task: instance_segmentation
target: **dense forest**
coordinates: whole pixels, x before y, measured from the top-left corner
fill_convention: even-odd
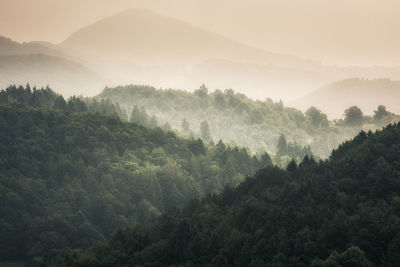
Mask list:
[[[138,86],[104,90],[103,94],[94,98],[72,97],[67,99],[48,88],[38,88],[11,86],[0,92],[0,262],[22,260],[34,266],[163,266],[168,265],[265,266],[395,266],[400,260],[400,124],[392,124],[373,133],[361,131],[353,140],[345,142],[323,160],[312,156],[311,149],[315,150],[316,140],[325,138],[327,134],[339,139],[368,125],[372,128],[397,120],[398,116],[379,106],[373,116],[365,116],[357,106],[345,110],[343,119],[331,122],[317,109],[312,107],[305,113],[286,107],[281,103],[254,101],[232,91],[208,93],[205,86],[193,93]],[[251,149],[235,146],[240,140],[221,141],[218,137],[237,134],[256,145],[257,139],[252,139],[253,129],[272,141]],[[302,134],[311,141],[311,147],[292,138]],[[253,122],[252,111],[259,114],[260,123]],[[272,126],[262,134],[268,117]],[[196,129],[191,125],[197,120],[199,124]],[[275,155],[264,152],[269,147]],[[221,129],[230,129],[226,134]]]
[[[86,248],[94,242],[104,240],[119,228],[142,222],[170,208],[180,206],[194,197],[201,198],[211,193],[220,191],[226,186],[236,186],[245,176],[254,174],[257,169],[271,165],[271,158],[265,153],[256,157],[243,148],[230,147],[220,141],[215,145],[206,144],[200,139],[183,139],[173,133],[157,127],[149,128],[121,119],[125,112],[117,105],[105,100],[83,99],[76,97],[65,99],[48,88],[42,89],[12,86],[0,92],[0,238],[0,260],[33,259],[38,263],[65,255],[69,250]]]
[[[161,125],[167,124],[180,135],[187,136],[199,136],[207,141],[223,139],[225,143],[239,144],[254,151],[267,151],[272,154],[288,156],[284,165],[293,157],[300,161],[311,150],[313,154],[323,158],[329,156],[333,148],[337,147],[340,143],[355,136],[361,129],[368,130],[383,126],[390,122],[398,121],[399,117],[390,112],[383,106],[375,111],[379,117],[364,115],[359,108],[354,113],[356,107],[350,107],[343,111],[344,119],[330,122],[325,114],[318,109],[312,106],[304,113],[299,110],[284,106],[282,102],[274,102],[270,99],[263,101],[255,101],[242,94],[236,93],[230,89],[224,91],[218,90],[210,93],[204,85],[192,93],[188,92],[169,89],[161,90],[148,86],[132,86],[107,88],[95,99],[102,100],[110,100],[114,103],[118,103],[128,111],[141,108],[150,117],[155,116]],[[283,150],[276,146],[281,135],[285,138],[288,147]],[[209,135],[204,135],[202,126],[206,123],[209,130]]]
[[[346,142],[333,152],[328,159],[317,162],[312,158],[306,157],[298,166],[293,160],[285,170],[270,166],[262,169],[235,188],[227,188],[220,194],[213,194],[202,200],[195,199],[183,207],[170,210],[159,217],[142,224],[117,231],[109,241],[98,244],[83,252],[73,252],[63,262],[77,266],[295,266],[398,266],[400,257],[400,124],[393,124],[374,133],[361,132],[351,141]]]

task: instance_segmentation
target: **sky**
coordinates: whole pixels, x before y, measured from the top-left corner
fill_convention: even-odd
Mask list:
[[[58,43],[64,40],[73,32],[102,18],[130,8],[148,8],[165,15],[184,20],[192,24],[224,35],[247,44],[273,52],[295,55],[303,58],[317,60],[327,64],[344,66],[349,65],[370,66],[375,65],[400,66],[400,0],[231,0],[0,0],[0,35],[7,37],[20,42],[37,40]]]

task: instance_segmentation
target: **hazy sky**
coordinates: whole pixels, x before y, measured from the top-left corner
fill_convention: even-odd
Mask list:
[[[274,52],[287,53],[306,58],[310,58],[331,64],[348,65],[381,65],[400,66],[400,0],[5,0],[0,0],[0,34],[18,41],[42,40],[57,43],[63,40],[76,30],[97,20],[128,8],[141,7],[149,8],[164,14],[179,18],[201,27],[223,34],[239,41]]]

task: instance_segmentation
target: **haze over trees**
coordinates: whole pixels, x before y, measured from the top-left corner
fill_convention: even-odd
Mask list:
[[[377,66],[375,59],[396,63],[400,35],[392,35],[400,21],[397,11],[380,2],[378,8],[369,3],[343,1],[321,4],[320,0],[300,1],[262,1],[134,0],[59,1],[1,0],[0,5],[0,33],[18,38],[19,42],[0,36],[0,267],[159,266],[225,266],[398,267],[400,260],[400,114],[400,68],[395,66]],[[51,28],[59,36],[56,44],[31,38]],[[308,56],[325,54],[320,44],[326,41],[332,50],[318,59]],[[287,55],[289,45],[297,51],[313,50],[311,54]],[[362,66],[331,65],[328,60],[334,62],[359,62]],[[159,13],[138,6],[159,6]],[[257,46],[263,42],[271,46]]]
[[[128,110],[140,105],[150,114],[154,114],[160,124],[168,123],[173,130],[186,137],[197,136],[203,138],[204,142],[223,140],[227,143],[236,144],[250,148],[253,152],[266,151],[272,154],[278,154],[277,145],[279,136],[283,135],[287,141],[289,147],[286,159],[282,163],[284,167],[292,157],[299,161],[306,155],[312,153],[321,157],[326,157],[338,145],[345,140],[350,138],[358,132],[364,124],[370,129],[381,127],[382,123],[369,116],[364,118],[358,107],[353,107],[342,111],[345,116],[344,121],[330,122],[325,114],[317,108],[311,107],[304,113],[293,108],[285,107],[282,102],[274,102],[270,99],[263,101],[254,101],[242,94],[236,93],[230,89],[222,91],[216,90],[210,93],[204,84],[192,93],[169,89],[157,89],[153,87],[135,85],[111,88],[107,88],[95,98],[101,100],[108,100],[118,104]],[[377,118],[386,116],[384,121],[396,121],[400,117],[393,115],[389,116],[381,109]],[[280,162],[281,158],[275,161]]]
[[[194,197],[200,198],[229,186],[234,186],[263,166],[272,164],[267,154],[257,158],[243,148],[229,147],[220,140],[216,146],[207,145],[200,139],[183,139],[160,128],[146,128],[136,123],[129,123],[120,119],[122,109],[106,100],[84,99],[72,97],[66,101],[50,89],[32,89],[28,86],[12,87],[0,92],[0,147],[1,151],[0,174],[0,260],[19,260],[34,259],[38,264],[47,258],[55,258],[66,254],[71,249],[82,249],[97,241],[104,240],[120,227],[128,226],[158,215],[164,210],[182,205]],[[140,112],[132,114],[130,120],[135,121],[133,116],[142,116]]]
[[[387,79],[365,79],[353,78],[332,83],[325,86],[290,103],[291,106],[305,110],[311,106],[315,106],[320,109],[329,116],[330,119],[339,119],[343,114],[344,110],[352,106],[358,106],[366,115],[373,115],[373,111],[377,108],[378,105],[383,105],[396,114],[400,114],[400,107],[399,103],[400,95],[400,82]]]
[[[30,83],[39,87],[49,85],[65,95],[81,94],[87,96],[92,96],[99,92],[106,85],[111,86],[127,84],[150,84],[157,87],[168,87],[194,91],[203,81],[211,88],[232,88],[254,99],[264,99],[269,97],[275,100],[283,99],[286,103],[335,81],[357,77],[376,79],[383,77],[395,80],[400,80],[400,69],[384,67],[349,67],[327,66],[315,60],[310,60],[282,53],[275,53],[246,45],[246,40],[237,41],[220,34],[191,25],[185,21],[170,17],[145,9],[130,9],[80,27],[62,42],[57,45],[42,41],[25,43],[18,43],[4,37],[0,37],[0,61],[8,63],[1,66],[0,77],[0,86],[4,88],[11,84]],[[303,110],[315,105],[331,117],[331,111],[322,109],[320,101],[314,101],[297,106]],[[362,110],[367,110],[357,102],[351,102],[340,108],[340,117],[343,110],[353,105],[361,106]],[[372,105],[384,104],[391,110],[400,113],[391,106],[390,102],[383,101]]]
[[[98,244],[82,253],[73,254],[67,261],[78,266],[94,265],[99,266],[134,266],[153,265],[166,266],[189,265],[240,266],[397,266],[399,258],[400,224],[400,155],[398,151],[400,143],[400,124],[394,124],[374,133],[361,132],[354,139],[343,144],[325,161],[316,162],[313,158],[306,157],[299,165],[293,164],[285,170],[270,166],[261,170],[234,189],[226,188],[220,195],[212,195],[202,200],[193,200],[182,208],[171,210],[145,224],[118,230],[108,242]]]
[[[50,85],[68,96],[75,94],[81,94],[88,95],[96,93],[98,89],[105,85],[105,80],[93,71],[87,66],[75,58],[54,48],[48,47],[39,43],[27,43],[21,44],[0,36],[0,88],[4,88],[12,84],[24,84],[29,83],[41,88]]]

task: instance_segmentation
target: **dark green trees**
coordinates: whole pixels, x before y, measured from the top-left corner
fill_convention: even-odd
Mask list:
[[[71,249],[83,249],[97,241],[102,241],[119,228],[145,221],[165,210],[182,205],[194,197],[202,197],[221,190],[227,185],[234,186],[260,167],[260,161],[242,149],[232,148],[222,145],[212,147],[203,143],[202,139],[188,140],[177,137],[174,133],[165,131],[160,128],[147,128],[137,124],[122,121],[109,105],[102,101],[87,103],[78,98],[71,98],[71,104],[66,104],[66,111],[61,97],[53,96],[52,91],[43,91],[44,99],[36,93],[26,93],[26,88],[21,91],[16,89],[16,93],[26,96],[36,95],[36,100],[45,106],[40,109],[25,105],[10,97],[4,97],[8,101],[0,105],[0,261],[11,259],[35,259],[39,266],[49,264],[48,260],[63,256]],[[106,112],[114,112],[108,115],[100,115],[102,108]],[[0,91],[0,96],[8,95]]]
[[[333,152],[329,159],[318,162],[307,156],[298,166],[293,160],[285,171],[272,166],[259,170],[254,177],[248,178],[236,188],[226,188],[220,195],[212,195],[200,201],[193,201],[180,209],[175,209],[165,213],[150,223],[129,228],[116,235],[107,244],[100,244],[78,256],[72,261],[79,266],[95,265],[99,266],[154,265],[175,266],[179,265],[200,266],[211,264],[225,266],[390,266],[398,265],[400,221],[400,155],[398,151],[400,144],[400,124],[395,124],[373,134],[362,132],[351,141],[346,142]]]

